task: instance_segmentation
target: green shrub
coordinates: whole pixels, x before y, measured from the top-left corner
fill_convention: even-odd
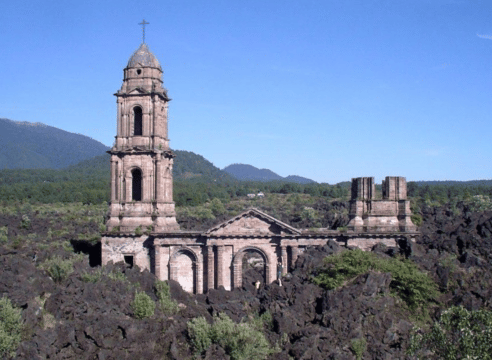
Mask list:
[[[21,219],[21,221],[19,227],[23,229],[30,229],[31,225],[31,221],[29,217],[27,215],[23,215]]]
[[[435,322],[429,331],[424,334],[415,332],[411,338],[408,353],[415,356],[419,359],[431,359],[438,357],[445,360],[468,359],[492,360],[492,311],[487,310],[469,311],[462,307],[452,307],[441,314],[439,321]],[[432,354],[427,354],[429,350]]]
[[[164,281],[157,280],[154,286],[154,290],[156,295],[158,299],[158,303],[159,307],[163,313],[168,314],[173,314],[177,313],[179,309],[178,305],[176,301],[172,300],[170,293],[170,289],[168,283]]]
[[[313,278],[313,282],[328,289],[333,289],[341,286],[347,281],[352,279],[371,270],[380,272],[391,273],[392,278],[390,287],[400,298],[406,302],[410,309],[416,310],[418,307],[426,304],[438,295],[437,286],[433,280],[427,275],[419,270],[417,266],[409,260],[397,258],[382,258],[373,253],[358,249],[347,250],[337,254],[329,256],[324,259],[324,265],[319,271],[318,275]]]
[[[73,259],[69,259],[65,260],[58,256],[54,256],[53,258],[45,260],[41,265],[41,268],[43,268],[55,282],[60,282],[66,279],[73,271]]]
[[[421,215],[419,214],[415,214],[415,213],[411,215],[411,219],[412,223],[416,226],[421,226],[423,221],[423,219]]]
[[[21,338],[22,325],[21,324],[21,313],[20,309],[15,309],[12,305],[10,300],[6,297],[2,297],[0,300],[0,355],[4,358],[15,357],[15,352],[20,342]]]
[[[367,348],[367,343],[364,337],[359,339],[352,339],[350,348],[356,357],[356,360],[362,360],[362,357]]]
[[[223,214],[227,211],[226,210],[223,204],[220,199],[216,198],[215,198],[210,202],[209,207],[212,212],[214,216],[218,216]]]
[[[193,319],[188,322],[188,332],[193,346],[197,355],[203,353],[213,343],[220,345],[231,358],[233,360],[260,359],[266,359],[268,355],[273,353],[274,349],[270,345],[262,332],[256,328],[253,323],[242,323],[236,324],[226,315],[222,313],[214,317],[214,323],[210,326],[203,317]]]
[[[144,292],[137,292],[136,290],[134,300],[131,305],[135,318],[140,319],[146,318],[154,315],[155,305],[154,301]]]
[[[81,275],[81,279],[85,282],[89,282],[94,283],[98,282],[101,279],[102,275],[102,269],[99,268],[92,272],[91,273],[85,272]]]
[[[207,323],[206,319],[203,317],[197,317],[187,322],[187,327],[189,336],[191,340],[191,343],[196,354],[200,354],[207,350],[211,346],[212,342],[210,335],[211,329],[211,325]]]
[[[143,235],[144,232],[143,231],[141,226],[139,225],[135,230],[135,234],[136,236],[140,236]]]
[[[123,282],[127,282],[127,279],[124,273],[115,271],[108,273],[107,275],[111,280]]]
[[[4,226],[0,227],[0,243],[7,243],[8,239],[8,226]]]

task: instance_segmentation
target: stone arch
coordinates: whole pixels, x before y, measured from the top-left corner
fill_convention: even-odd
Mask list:
[[[137,105],[133,107],[134,128],[133,136],[142,136],[143,134],[143,114],[142,107],[141,107]]]
[[[188,247],[180,247],[171,255],[169,263],[170,268],[169,271],[169,278],[178,282],[185,291],[192,293],[199,293],[199,281],[198,277],[201,268],[199,258],[195,252],[195,251]]]
[[[132,200],[135,201],[141,201],[142,199],[142,195],[143,191],[142,187],[143,181],[143,175],[141,169],[137,167],[136,167],[131,170],[132,186]]]
[[[270,259],[266,252],[262,249],[258,247],[254,246],[246,246],[238,251],[234,256],[232,265],[233,269],[233,288],[238,288],[242,287],[242,277],[243,273],[242,264],[242,260],[244,256],[247,251],[254,251],[260,254],[263,258],[265,264],[264,271],[264,283],[267,284],[271,283],[270,276],[270,270],[271,264]]]

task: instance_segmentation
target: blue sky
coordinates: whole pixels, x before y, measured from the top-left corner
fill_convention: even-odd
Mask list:
[[[322,182],[335,183],[359,176],[374,176],[378,182],[386,175],[406,176],[408,180],[464,180],[492,178],[492,65],[492,1],[423,0],[225,1],[27,1],[17,0],[3,3],[0,15],[0,117],[21,121],[39,122],[89,136],[107,145],[112,145],[116,127],[116,98],[112,95],[120,88],[125,64],[141,42],[141,27],[137,24],[144,19],[150,23],[146,29],[146,41],[164,69],[164,84],[171,96],[169,129],[172,148],[197,152],[221,168],[233,163],[243,163],[272,170],[283,176],[296,174]]]

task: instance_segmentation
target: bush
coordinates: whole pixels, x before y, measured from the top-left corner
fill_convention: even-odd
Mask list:
[[[29,217],[26,215],[22,215],[21,221],[19,227],[23,229],[30,229],[31,225],[31,221]]]
[[[409,260],[397,258],[382,258],[373,253],[357,249],[353,250],[347,250],[337,254],[329,256],[324,259],[324,266],[319,270],[319,274],[313,278],[313,282],[328,289],[334,289],[342,285],[347,281],[352,279],[371,270],[380,272],[391,273],[392,278],[390,287],[400,298],[406,302],[410,309],[416,310],[419,306],[423,306],[433,299],[438,295],[437,286],[433,280],[427,275],[419,270],[417,266]]]
[[[170,293],[170,289],[168,283],[164,281],[157,280],[154,286],[154,290],[158,300],[159,307],[163,313],[168,314],[173,314],[177,313],[179,309],[178,305],[176,301],[172,300]]]
[[[99,268],[90,273],[86,272],[85,272],[81,275],[81,279],[85,282],[89,282],[94,283],[99,282],[101,278],[103,273],[101,268]]]
[[[22,328],[21,321],[21,313],[20,309],[15,309],[7,297],[2,297],[0,300],[0,355],[4,358],[13,357],[15,356],[15,352],[21,340],[21,332]]]
[[[421,215],[419,214],[412,214],[411,216],[411,220],[414,225],[417,226],[421,226],[423,221],[423,219]]]
[[[364,337],[359,339],[352,339],[351,341],[351,345],[350,347],[356,357],[356,360],[362,360],[362,357],[367,348],[367,343]]]
[[[492,359],[492,311],[487,310],[469,311],[462,307],[452,307],[441,314],[439,321],[435,322],[428,333],[415,333],[411,338],[408,353],[412,355],[416,355],[418,359],[433,358],[437,358],[446,360],[465,359],[473,359],[488,360]],[[427,356],[428,350],[433,355]]]
[[[191,343],[196,354],[200,354],[207,350],[211,346],[212,342],[210,334],[211,330],[211,325],[207,323],[206,318],[202,317],[192,319],[187,322],[188,333],[191,340]]]
[[[8,241],[8,228],[7,226],[3,226],[1,227],[0,228],[0,243],[7,243]]]
[[[146,318],[154,315],[155,305],[154,301],[144,292],[135,292],[135,296],[134,300],[131,305],[135,318],[140,319]]]
[[[218,198],[214,198],[210,203],[209,207],[212,212],[214,216],[218,216],[223,214],[227,211],[226,210],[222,202]]]
[[[268,355],[273,353],[274,351],[261,331],[257,329],[253,323],[242,323],[236,324],[226,315],[222,313],[214,317],[214,323],[210,326],[203,317],[193,319],[188,322],[188,332],[196,354],[202,354],[212,343],[220,345],[231,358],[233,360],[260,359],[265,359]]]
[[[46,270],[50,277],[56,282],[60,282],[66,279],[73,271],[73,260],[71,259],[63,260],[60,256],[56,256],[43,262],[41,266],[44,270]]]

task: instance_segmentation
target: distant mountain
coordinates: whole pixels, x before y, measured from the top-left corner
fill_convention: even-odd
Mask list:
[[[200,178],[204,180],[211,180],[232,181],[235,179],[227,173],[221,170],[215,166],[209,161],[202,156],[189,151],[177,150],[173,150],[176,156],[174,160],[173,173],[174,179],[183,180],[192,178],[196,179]]]
[[[280,181],[293,182],[302,184],[311,183],[315,183],[315,181],[309,179],[294,175],[289,176],[284,178],[270,170],[266,169],[259,169],[251,165],[241,164],[233,164],[224,168],[223,170],[231,175],[235,178],[239,180],[262,181]]]
[[[40,123],[20,122],[14,121],[7,119],[0,119],[0,169],[33,169],[37,168],[60,169],[79,162],[102,154],[110,148],[97,141],[86,136],[72,133]]]
[[[173,150],[175,156],[173,170],[173,176],[175,180],[182,180],[193,179],[196,181],[212,181],[216,180],[225,181],[236,181],[233,177],[216,167],[209,161],[202,156],[189,151],[177,150]],[[74,173],[81,172],[90,175],[107,174],[109,177],[110,162],[110,158],[109,154],[105,154],[89,159],[85,160],[75,165],[69,166],[66,170]]]
[[[283,181],[299,183],[300,184],[305,184],[314,183],[316,182],[312,180],[307,178],[295,175],[289,175],[283,179]]]

